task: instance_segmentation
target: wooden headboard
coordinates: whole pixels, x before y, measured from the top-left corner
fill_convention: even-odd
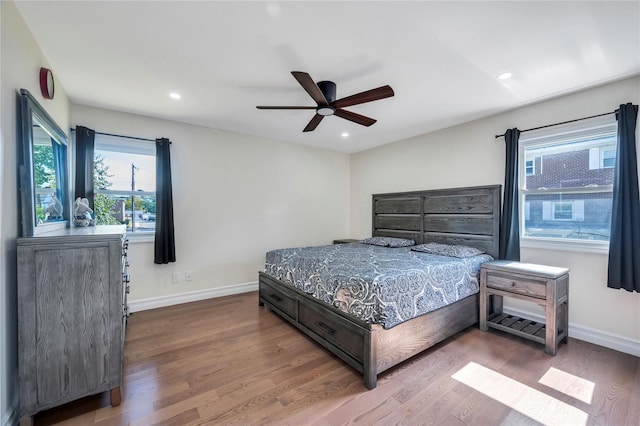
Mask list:
[[[488,186],[378,194],[373,194],[373,206],[372,235],[413,239],[418,244],[432,242],[451,244],[460,244],[479,248],[497,259],[499,252],[499,232],[501,185]]]

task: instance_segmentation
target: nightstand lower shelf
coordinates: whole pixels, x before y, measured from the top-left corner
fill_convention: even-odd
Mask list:
[[[502,313],[496,313],[489,316],[487,320],[487,326],[496,329],[523,337],[540,343],[545,344],[546,328],[545,324],[516,316]],[[564,332],[558,331],[558,339],[561,340],[566,336]]]

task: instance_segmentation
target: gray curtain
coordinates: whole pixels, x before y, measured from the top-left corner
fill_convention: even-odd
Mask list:
[[[95,131],[83,126],[76,126],[75,132],[76,134],[76,144],[75,149],[76,157],[75,164],[76,162],[75,188],[75,198],[79,197],[88,199],[90,208],[94,209],[94,153]]]
[[[171,142],[165,138],[160,139],[156,139],[156,223],[154,249],[154,263],[159,264],[165,264],[176,261],[175,250],[174,224],[173,211],[172,188],[170,152],[170,148]]]
[[[640,201],[637,166],[636,137],[635,133],[638,111],[638,106],[629,103],[622,105],[616,113],[618,122],[618,133],[616,163],[613,190],[610,245],[609,250],[608,279],[607,286],[611,288],[640,292]]]
[[[505,178],[502,212],[500,221],[499,254],[500,259],[520,261],[519,226],[518,182],[518,143],[520,132],[517,128],[506,130],[504,137],[506,145]]]

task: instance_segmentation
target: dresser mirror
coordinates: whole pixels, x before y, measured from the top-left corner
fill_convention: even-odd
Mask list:
[[[21,194],[21,210],[22,236],[32,236],[55,229],[67,227],[69,222],[69,205],[67,147],[67,136],[35,99],[27,89],[21,89],[21,137],[22,147],[19,167]]]

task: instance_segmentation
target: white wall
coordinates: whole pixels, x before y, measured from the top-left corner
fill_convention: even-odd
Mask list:
[[[153,299],[178,300],[173,296],[190,292],[207,292],[236,285],[257,282],[257,271],[263,269],[265,252],[270,249],[291,246],[323,244],[348,235],[349,182],[349,155],[345,154],[201,127],[78,105],[71,107],[71,126],[81,125],[103,132],[148,138],[167,137],[172,141],[171,152],[177,262],[166,265],[153,265],[153,243],[133,243],[130,248],[132,282],[130,300],[134,307]],[[182,282],[176,285],[171,282],[172,271],[182,274]],[[184,271],[193,271],[193,282],[184,282]]]
[[[19,113],[18,104],[19,88],[27,88],[63,130],[68,128],[68,99],[63,88],[56,84],[56,92],[54,100],[46,100],[41,96],[39,88],[39,70],[41,66],[48,66],[47,62],[12,1],[0,1],[1,29],[0,111],[0,241],[2,245],[0,253],[0,425],[13,424],[17,419],[17,390],[16,386],[17,368],[16,253],[15,241],[19,234],[17,168],[16,164]]]
[[[535,104],[483,119],[351,155],[351,238],[361,238],[371,235],[371,195],[376,193],[496,184],[504,184],[504,140],[493,137],[509,128],[525,129],[615,110],[621,103],[632,102],[637,105],[640,101],[640,77],[635,77],[578,93]],[[606,288],[607,255],[523,248],[521,253],[522,261],[570,267],[570,335],[640,355],[640,294]],[[539,313],[537,307],[505,300],[505,307]]]

